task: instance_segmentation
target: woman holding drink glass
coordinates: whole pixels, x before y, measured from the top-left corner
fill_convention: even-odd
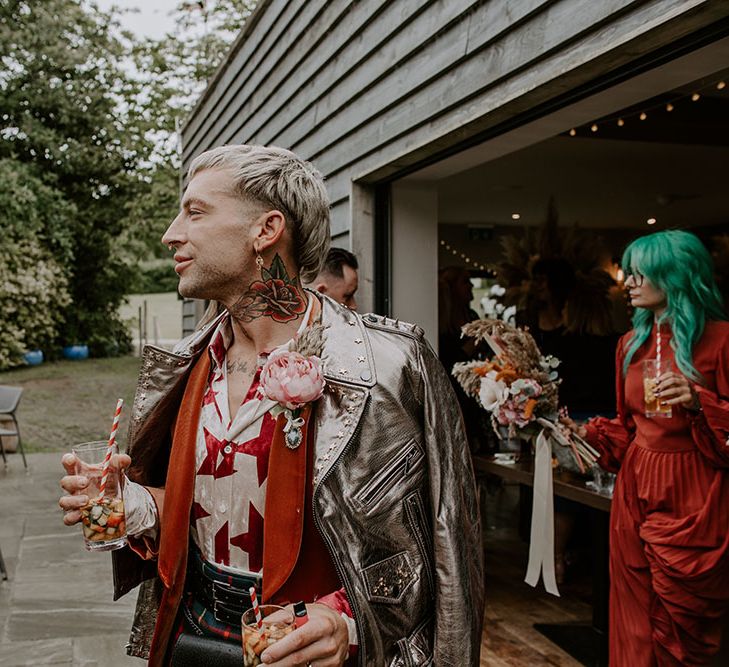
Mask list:
[[[697,236],[684,231],[665,231],[640,238],[628,245],[622,261],[631,303],[635,307],[634,328],[619,341],[616,364],[617,418],[596,418],[581,426],[566,418],[565,423],[601,452],[600,466],[618,473],[611,512],[610,561],[610,666],[633,667],[708,665],[720,646],[722,616],[729,600],[729,346],[729,324],[713,277],[711,257]]]

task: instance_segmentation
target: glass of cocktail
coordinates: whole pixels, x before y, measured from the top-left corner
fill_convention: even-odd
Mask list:
[[[81,509],[83,534],[86,549],[90,551],[108,551],[121,548],[127,543],[126,532],[126,521],[123,498],[123,484],[118,465],[118,449],[115,443],[110,446],[107,441],[94,441],[73,446],[72,451],[76,458],[75,474],[87,477],[90,485],[84,490],[90,501]],[[108,453],[110,457],[105,471],[103,465]]]
[[[243,662],[244,667],[256,667],[262,664],[261,655],[267,647],[283,638],[295,629],[293,612],[288,609],[275,605],[261,605],[259,608],[261,621],[259,625],[254,608],[246,611],[242,616],[242,628]]]
[[[657,417],[672,418],[672,412],[671,406],[660,400],[655,394],[658,383],[658,377],[670,369],[667,362],[664,361],[659,367],[656,359],[643,360],[643,381],[644,395],[645,415],[650,418]]]

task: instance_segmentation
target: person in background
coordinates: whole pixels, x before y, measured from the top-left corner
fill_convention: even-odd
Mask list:
[[[582,291],[574,269],[568,261],[559,257],[537,260],[532,268],[532,280],[529,303],[525,321],[543,354],[554,356],[560,360],[559,373],[561,380],[559,391],[560,406],[566,406],[575,418],[583,419],[600,414],[614,414],[615,395],[613,389],[614,354],[617,337],[595,322],[603,319],[589,316],[602,297],[603,311],[608,312],[608,287]],[[584,510],[578,503],[555,496],[555,572],[558,585],[565,582],[569,567],[574,561],[573,537],[575,524],[584,521]]]
[[[119,456],[130,477],[124,491],[128,545],[113,553],[115,599],[141,584],[128,652],[149,659],[149,666],[221,664],[227,654],[241,665],[241,614],[251,606],[251,586],[263,604],[307,603],[308,622],[264,649],[261,661],[274,667],[417,664],[478,666],[483,602],[482,548],[473,472],[460,414],[443,369],[417,326],[370,315],[363,317],[301,285],[318,274],[330,241],[329,201],[321,173],[292,152],[277,147],[230,145],[207,150],[192,161],[179,212],[161,239],[174,253],[180,295],[212,301],[208,318],[172,352],[146,347],[133,408],[128,454]],[[88,479],[74,474],[74,456],[63,456],[64,523],[74,525],[88,500]]]
[[[469,445],[473,454],[488,448],[490,429],[487,415],[476,399],[466,394],[450,373],[455,363],[476,359],[478,355],[477,347],[473,339],[461,336],[461,327],[479,317],[471,307],[473,296],[473,288],[467,269],[451,265],[439,271],[438,280],[439,347],[438,354],[441,361],[448,373],[464,418]]]
[[[352,310],[357,310],[356,294],[359,280],[358,273],[358,262],[355,255],[346,249],[335,247],[331,247],[322,268],[310,287]]]
[[[619,340],[616,359],[617,418],[595,418],[582,426],[567,418],[563,421],[601,453],[600,466],[617,473],[611,511],[609,652],[611,667],[670,667],[708,665],[720,647],[722,618],[729,602],[729,323],[714,279],[710,254],[696,236],[684,231],[663,231],[634,240],[624,252],[622,264],[634,312],[632,329]],[[655,394],[663,405],[671,407],[671,417],[646,415],[643,361],[661,359]]]

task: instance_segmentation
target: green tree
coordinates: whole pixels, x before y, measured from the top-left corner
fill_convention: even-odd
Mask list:
[[[2,96],[2,129],[0,133],[0,157],[32,166],[37,178],[75,206],[75,214],[67,222],[65,240],[68,250],[63,259],[74,307],[67,309],[59,338],[64,342],[94,339],[94,353],[107,353],[127,343],[125,332],[116,313],[130,279],[130,269],[117,242],[124,227],[124,204],[147,186],[140,172],[154,151],[154,143],[147,135],[150,124],[142,104],[141,83],[125,71],[123,64],[130,51],[129,37],[122,34],[114,17],[81,0],[46,0],[42,2],[0,0],[0,49],[3,65],[0,81]]]
[[[133,286],[137,289],[169,289],[175,278],[169,253],[160,242],[160,237],[178,209],[181,165],[178,150],[178,131],[212,76],[223,61],[236,37],[256,4],[254,0],[198,0],[178,3],[174,13],[175,29],[160,39],[147,39],[137,42],[131,50],[134,66],[139,78],[149,83],[144,89],[146,111],[154,126],[155,147],[147,174],[148,186],[138,197],[128,200],[125,212],[128,222],[126,241],[134,256],[147,259]],[[156,260],[168,259],[169,275],[165,278],[164,265]]]
[[[63,268],[70,259],[72,246],[68,228],[76,213],[75,206],[64,199],[61,193],[45,184],[34,172],[32,165],[6,158],[0,160],[0,233],[2,249],[0,255],[0,302],[3,306],[3,315],[0,321],[0,369],[20,364],[25,351],[38,348],[49,348],[56,337],[63,320],[64,308],[70,301],[67,276]]]

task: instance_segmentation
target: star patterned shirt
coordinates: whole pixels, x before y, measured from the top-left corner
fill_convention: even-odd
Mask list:
[[[228,397],[227,350],[233,339],[230,321],[227,317],[217,326],[208,348],[211,360],[211,368],[201,410],[196,443],[196,472],[191,520],[192,536],[205,559],[238,572],[257,574],[261,572],[263,561],[263,527],[269,454],[276,421],[269,412],[275,403],[258,394],[261,369],[266,357],[259,357],[255,374],[250,387],[235,415],[230,415]],[[303,318],[302,330],[308,319]]]
[[[259,356],[251,385],[235,415],[229,415],[228,380],[226,363],[227,351],[234,339],[229,316],[220,322],[208,345],[211,367],[200,416],[196,441],[196,473],[191,514],[191,534],[204,559],[237,573],[261,574],[263,563],[264,514],[269,455],[276,421],[269,412],[277,403],[259,395],[260,375],[267,356]],[[355,654],[358,641],[353,614],[343,587],[316,600],[340,613],[347,624],[351,656]],[[311,298],[298,333],[302,332],[308,324],[313,304]]]

